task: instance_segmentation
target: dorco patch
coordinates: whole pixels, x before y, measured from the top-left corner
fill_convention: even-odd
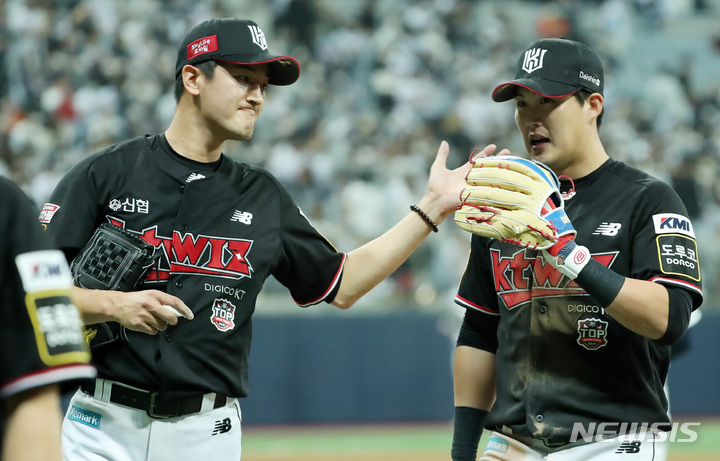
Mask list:
[[[40,222],[45,224],[50,223],[53,216],[59,210],[60,206],[50,203],[46,203],[43,207],[38,218]]]
[[[695,281],[701,281],[700,266],[697,251],[697,245],[694,239],[678,234],[668,234],[666,235],[660,235],[656,237],[658,252],[658,256],[661,270],[664,274],[685,276]]]
[[[656,234],[661,234],[678,233],[686,235],[692,238],[695,238],[695,236],[691,222],[687,217],[677,214],[667,213],[665,214],[659,214],[652,217]]]
[[[88,361],[90,357],[84,338],[82,321],[78,309],[72,303],[69,297],[69,290],[57,290],[53,291],[37,292],[27,295],[26,305],[34,330],[39,355],[43,362],[50,366],[60,365],[75,361]]]

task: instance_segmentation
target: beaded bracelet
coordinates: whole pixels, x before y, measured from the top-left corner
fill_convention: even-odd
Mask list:
[[[438,227],[425,212],[421,210],[418,206],[414,205],[410,205],[410,209],[418,214],[431,228],[433,232],[437,232],[439,231]]]

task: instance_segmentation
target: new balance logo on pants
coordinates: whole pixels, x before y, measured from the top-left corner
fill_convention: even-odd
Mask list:
[[[639,453],[640,451],[641,441],[635,441],[633,442],[626,442],[622,443],[615,453],[618,454],[630,454]]]
[[[216,421],[214,429],[212,433],[212,436],[219,434],[226,433],[230,431],[232,427],[231,421],[230,418],[226,418],[220,421]]]

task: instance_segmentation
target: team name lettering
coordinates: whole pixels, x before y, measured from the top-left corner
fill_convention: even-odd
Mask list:
[[[581,294],[585,292],[576,283],[570,280],[539,256],[536,251],[524,249],[507,256],[503,255],[500,250],[492,249],[491,253],[495,290],[503,300],[507,308],[511,310],[536,298],[557,296],[561,294]],[[592,255],[592,257],[607,267],[611,265],[617,253],[606,254]]]
[[[162,250],[162,256],[148,276],[145,282],[154,282],[168,280],[171,273],[178,274],[204,275],[234,279],[252,276],[252,266],[246,258],[252,246],[253,241],[249,240],[214,237],[174,231],[172,237],[158,236],[157,225],[140,232],[136,232],[142,239]],[[121,227],[125,227],[123,221],[111,218],[112,223]]]

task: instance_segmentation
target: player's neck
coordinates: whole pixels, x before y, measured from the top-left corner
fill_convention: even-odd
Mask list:
[[[193,123],[189,123],[183,118],[178,116],[177,111],[170,125],[165,133],[166,138],[173,150],[182,156],[198,162],[209,163],[216,161],[221,157],[224,140],[220,141],[216,140],[200,127],[204,125]]]
[[[594,141],[583,147],[581,152],[576,153],[575,160],[567,166],[561,174],[566,175],[574,179],[578,179],[586,176],[590,174],[605,163],[609,157],[599,139],[592,140]]]

